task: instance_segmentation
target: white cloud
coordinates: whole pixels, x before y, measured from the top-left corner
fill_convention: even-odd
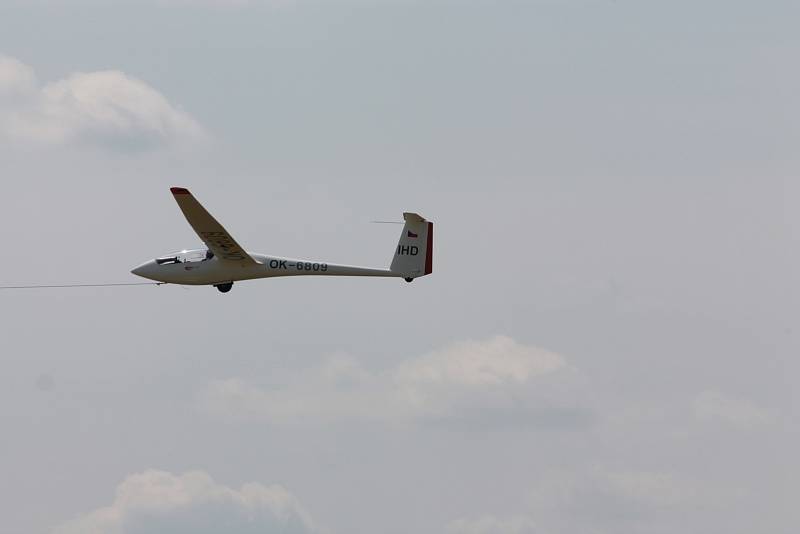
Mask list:
[[[547,510],[554,510],[560,513],[566,510],[587,510],[593,507],[601,508],[589,514],[610,512],[617,513],[627,510],[630,516],[637,516],[643,512],[684,507],[721,505],[742,496],[742,491],[737,488],[721,486],[677,472],[622,469],[614,469],[601,466],[596,466],[573,472],[554,472],[540,479],[536,489],[530,493],[532,506],[541,513]]]
[[[715,500],[716,489],[710,489],[700,482],[668,472],[631,471],[613,472],[601,472],[596,475],[600,481],[599,488],[607,493],[628,501],[654,507],[671,507],[684,505],[705,504]]]
[[[476,519],[460,519],[452,522],[448,525],[447,530],[448,534],[539,534],[543,532],[532,519],[526,516],[514,516],[507,518],[499,518],[491,515],[487,515]]]
[[[203,406],[212,413],[234,419],[258,418],[278,422],[300,421],[309,416],[327,419],[346,418],[371,419],[422,418],[443,418],[488,411],[506,413],[539,408],[549,410],[550,406],[543,407],[553,386],[535,380],[563,369],[567,364],[562,356],[539,348],[520,344],[508,337],[499,336],[486,340],[457,343],[411,360],[394,368],[378,373],[367,371],[352,356],[336,355],[319,367],[303,371],[301,376],[288,377],[283,385],[275,387],[260,387],[238,378],[212,382],[201,396]]]
[[[172,106],[162,94],[142,81],[115,70],[72,74],[64,79],[41,85],[37,82],[33,69],[13,58],[0,55],[0,135],[13,142],[30,142],[49,145],[56,144],[83,143],[123,149],[140,149],[196,142],[206,138],[203,129],[192,117]]]
[[[34,90],[36,84],[35,75],[33,69],[17,60],[6,56],[0,55],[0,98],[7,98],[26,94]]]
[[[43,5],[102,6],[114,5],[125,6],[134,6],[138,8],[169,7],[204,8],[219,9],[244,9],[252,7],[265,6],[276,8],[290,7],[302,4],[303,0],[2,0],[6,4],[31,5],[29,4]]]
[[[748,400],[735,398],[717,391],[709,390],[701,393],[694,399],[693,405],[695,417],[701,421],[722,421],[736,426],[747,427],[770,422],[772,418]]]
[[[733,504],[746,501],[749,495],[745,488],[725,486],[680,473],[664,471],[619,470],[601,466],[588,466],[571,470],[557,470],[537,476],[524,508],[520,513],[506,517],[488,514],[474,519],[460,519],[450,522],[447,529],[449,534],[486,534],[505,533],[533,534],[563,532],[609,533],[614,532],[658,533],[679,531],[696,512],[728,510]]]
[[[525,383],[534,377],[552,372],[564,366],[565,362],[562,356],[540,349],[519,344],[509,337],[497,336],[487,341],[481,342],[469,341],[455,344],[411,361],[399,368],[396,373],[399,381],[408,384],[450,384],[470,387],[493,386],[505,383]]]
[[[239,534],[273,533],[278,534],[309,534],[322,532],[313,522],[294,497],[280,485],[266,486],[255,483],[245,484],[238,490],[215,483],[206,472],[194,471],[179,475],[161,471],[150,470],[127,477],[117,488],[115,500],[110,506],[98,509],[53,529],[52,534],[154,534],[164,532],[172,534],[217,534],[221,532],[235,532]]]

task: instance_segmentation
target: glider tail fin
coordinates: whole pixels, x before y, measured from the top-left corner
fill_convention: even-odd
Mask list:
[[[404,213],[405,223],[397,246],[394,251],[394,255],[390,270],[408,279],[412,279],[432,273],[433,251],[433,223],[414,213]]]

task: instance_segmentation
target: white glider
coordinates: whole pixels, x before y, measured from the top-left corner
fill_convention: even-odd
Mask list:
[[[389,269],[378,269],[256,254],[245,251],[234,239],[194,197],[186,188],[172,187],[171,192],[189,223],[208,248],[204,249],[185,250],[160,257],[142,264],[131,271],[135,275],[162,283],[189,285],[212,285],[222,292],[228,292],[236,281],[284,276],[312,275],[340,276],[400,277],[408,282],[432,272],[433,242],[433,223],[414,213],[404,213],[405,223]]]

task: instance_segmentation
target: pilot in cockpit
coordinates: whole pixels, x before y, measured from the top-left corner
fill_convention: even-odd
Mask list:
[[[209,249],[207,249],[205,255],[205,260],[209,260],[213,258],[214,257],[214,253]]]

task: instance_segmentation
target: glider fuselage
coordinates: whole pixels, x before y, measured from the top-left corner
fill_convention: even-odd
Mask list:
[[[247,253],[258,263],[244,264],[222,260],[213,257],[209,259],[205,258],[205,249],[184,251],[149,261],[133,269],[132,273],[147,279],[166,283],[186,285],[212,285],[229,282],[273,277],[306,275],[349,276],[402,277],[403,274],[386,269],[376,269],[297,259],[272,256],[254,253]]]

